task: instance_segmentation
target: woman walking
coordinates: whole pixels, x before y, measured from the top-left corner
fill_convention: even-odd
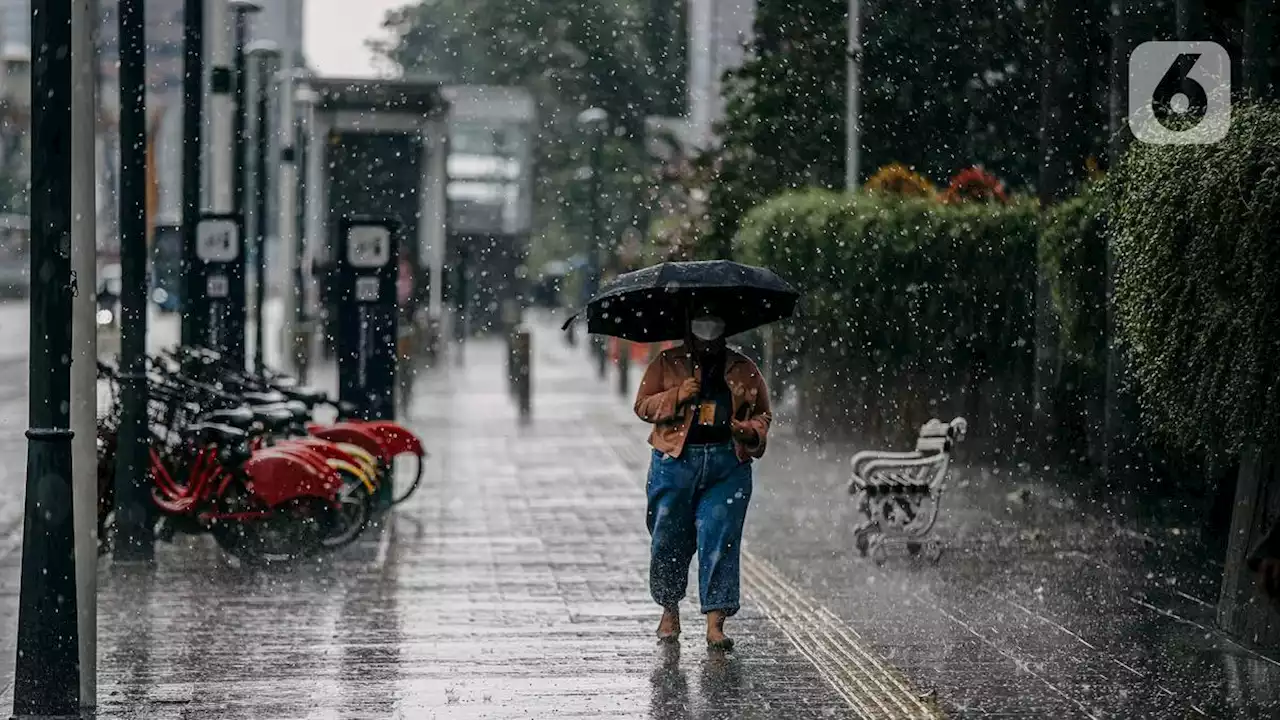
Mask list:
[[[661,642],[675,642],[680,632],[679,604],[686,595],[689,565],[697,552],[700,609],[706,617],[708,647],[731,651],[734,642],[724,634],[724,621],[739,610],[740,548],[744,522],[752,490],[752,459],[763,456],[771,417],[768,393],[759,369],[750,359],[726,347],[724,320],[706,311],[693,314],[685,346],[663,351],[647,368],[634,405],[638,417],[654,425],[649,440],[653,450],[647,486],[647,523],[651,536],[650,588],[653,599],[664,609],[657,633]]]

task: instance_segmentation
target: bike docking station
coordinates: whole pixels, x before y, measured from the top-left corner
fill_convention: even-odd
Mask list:
[[[197,344],[243,363],[245,359],[246,308],[245,261],[242,238],[242,220],[237,214],[203,213],[197,228],[195,259],[189,271],[194,275],[190,286],[204,289],[203,293],[184,299],[189,305],[189,317],[197,329],[193,336],[197,339]]]
[[[398,269],[398,222],[390,218],[363,216],[346,216],[341,219],[335,266],[338,313],[336,346],[338,358],[339,405],[342,412],[360,420],[394,420],[397,370],[398,313],[396,288]],[[390,482],[378,488],[377,506],[384,509],[391,504]]]

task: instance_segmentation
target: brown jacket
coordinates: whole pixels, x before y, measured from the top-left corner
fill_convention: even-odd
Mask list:
[[[683,347],[675,347],[664,351],[649,365],[642,380],[635,403],[635,412],[644,421],[655,424],[648,441],[656,450],[675,457],[680,457],[696,410],[690,402],[677,403],[680,383],[691,376],[687,350]],[[727,352],[725,377],[732,396],[732,417],[745,421],[755,433],[754,441],[746,444],[735,441],[736,454],[742,461],[763,456],[772,417],[767,388],[759,370],[751,360],[730,348]]]

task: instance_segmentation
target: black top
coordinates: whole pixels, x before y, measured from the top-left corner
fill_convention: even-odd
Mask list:
[[[730,422],[732,397],[725,379],[725,363],[726,353],[722,353],[717,357],[699,357],[701,376],[701,392],[697,402],[693,409],[694,415],[686,444],[701,445],[727,443],[732,439]],[[714,414],[709,407],[705,418],[702,406],[709,403],[714,403]],[[711,419],[710,424],[702,421],[706,419]]]

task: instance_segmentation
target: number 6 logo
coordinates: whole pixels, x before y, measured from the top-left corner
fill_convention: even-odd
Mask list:
[[[1140,44],[1131,55],[1129,65],[1129,123],[1136,139],[1147,144],[1212,144],[1226,137],[1231,119],[1231,60],[1222,45],[1206,41],[1184,42],[1153,42]]]

